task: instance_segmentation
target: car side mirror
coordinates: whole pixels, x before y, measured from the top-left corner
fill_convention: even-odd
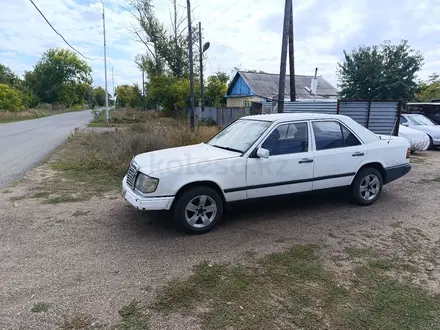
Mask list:
[[[263,158],[268,159],[269,157],[269,150],[259,147],[257,150],[257,155],[259,158]]]
[[[409,125],[406,121],[405,123],[401,123],[401,125],[408,127]]]

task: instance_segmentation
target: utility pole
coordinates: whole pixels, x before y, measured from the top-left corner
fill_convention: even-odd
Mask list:
[[[287,55],[288,37],[289,33],[288,31],[289,27],[290,13],[292,11],[291,0],[285,0],[284,18],[283,29],[282,43],[281,56],[280,70],[279,81],[279,89],[278,100],[277,113],[284,113],[284,103],[285,87],[286,65]]]
[[[103,24],[104,44],[104,54],[105,74],[105,94],[106,114],[106,121],[108,124],[109,120],[109,116],[108,101],[108,97],[107,78],[107,68],[106,49],[106,39],[105,20],[105,9],[104,2],[101,0],[101,1],[103,8],[102,18],[103,20]]]
[[[189,58],[190,80],[190,126],[191,130],[194,130],[195,123],[194,120],[194,81],[193,58],[193,51],[192,46],[193,48],[192,34],[191,17],[190,0],[187,0],[187,8],[188,30],[188,38]]]
[[[200,64],[200,84],[201,102],[200,100],[201,109],[202,113],[204,110],[204,89],[203,70],[203,58],[202,39],[202,35],[201,22],[199,22],[199,44]]]
[[[293,11],[292,0],[288,0],[292,3],[290,4],[291,8],[290,13],[289,34],[289,59],[290,81],[290,98],[291,102],[296,101],[296,95],[295,74],[294,53],[294,41],[293,20]]]
[[[145,72],[143,68],[142,69],[142,103],[144,112],[146,110],[145,103],[145,93],[144,88],[145,90],[144,72]]]

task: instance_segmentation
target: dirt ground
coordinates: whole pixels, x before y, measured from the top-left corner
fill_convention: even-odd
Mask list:
[[[111,194],[88,201],[54,204],[44,204],[40,198],[29,198],[33,188],[55,173],[46,166],[41,166],[28,173],[24,179],[3,191],[0,195],[0,329],[52,329],[67,328],[69,320],[87,319],[88,328],[109,328],[118,323],[118,310],[134,301],[149,302],[157,289],[171,279],[188,276],[193,265],[205,260],[212,262],[230,262],[245,261],[254,256],[281,251],[295,244],[318,244],[343,276],[345,263],[339,256],[346,246],[370,247],[406,258],[423,271],[410,279],[436,293],[440,293],[440,151],[422,152],[414,160],[413,169],[407,176],[386,186],[380,199],[374,206],[361,208],[349,203],[345,194],[332,192],[308,196],[273,199],[232,205],[226,216],[226,220],[213,232],[199,236],[190,236],[176,232],[169,220],[162,215],[150,215],[141,213],[128,206],[119,194]],[[191,319],[153,317],[152,329],[198,329],[197,323]],[[42,303],[46,313],[31,312],[37,303]]]

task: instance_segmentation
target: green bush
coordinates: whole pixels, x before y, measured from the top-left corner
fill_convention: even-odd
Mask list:
[[[13,88],[9,87],[9,86],[4,84],[0,84],[0,110],[2,110],[15,111],[13,112],[20,111],[22,108],[22,100],[21,100],[19,92]]]

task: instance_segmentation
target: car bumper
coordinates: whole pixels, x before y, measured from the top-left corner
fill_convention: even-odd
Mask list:
[[[175,197],[174,196],[166,197],[147,197],[141,196],[135,193],[132,189],[126,182],[126,177],[123,178],[122,185],[122,194],[126,201],[136,208],[140,210],[169,210],[171,207]]]
[[[385,168],[386,174],[386,182],[384,183],[389,183],[400,178],[409,173],[411,169],[411,165],[409,164],[403,164],[405,165],[401,165],[390,167],[386,169]]]

